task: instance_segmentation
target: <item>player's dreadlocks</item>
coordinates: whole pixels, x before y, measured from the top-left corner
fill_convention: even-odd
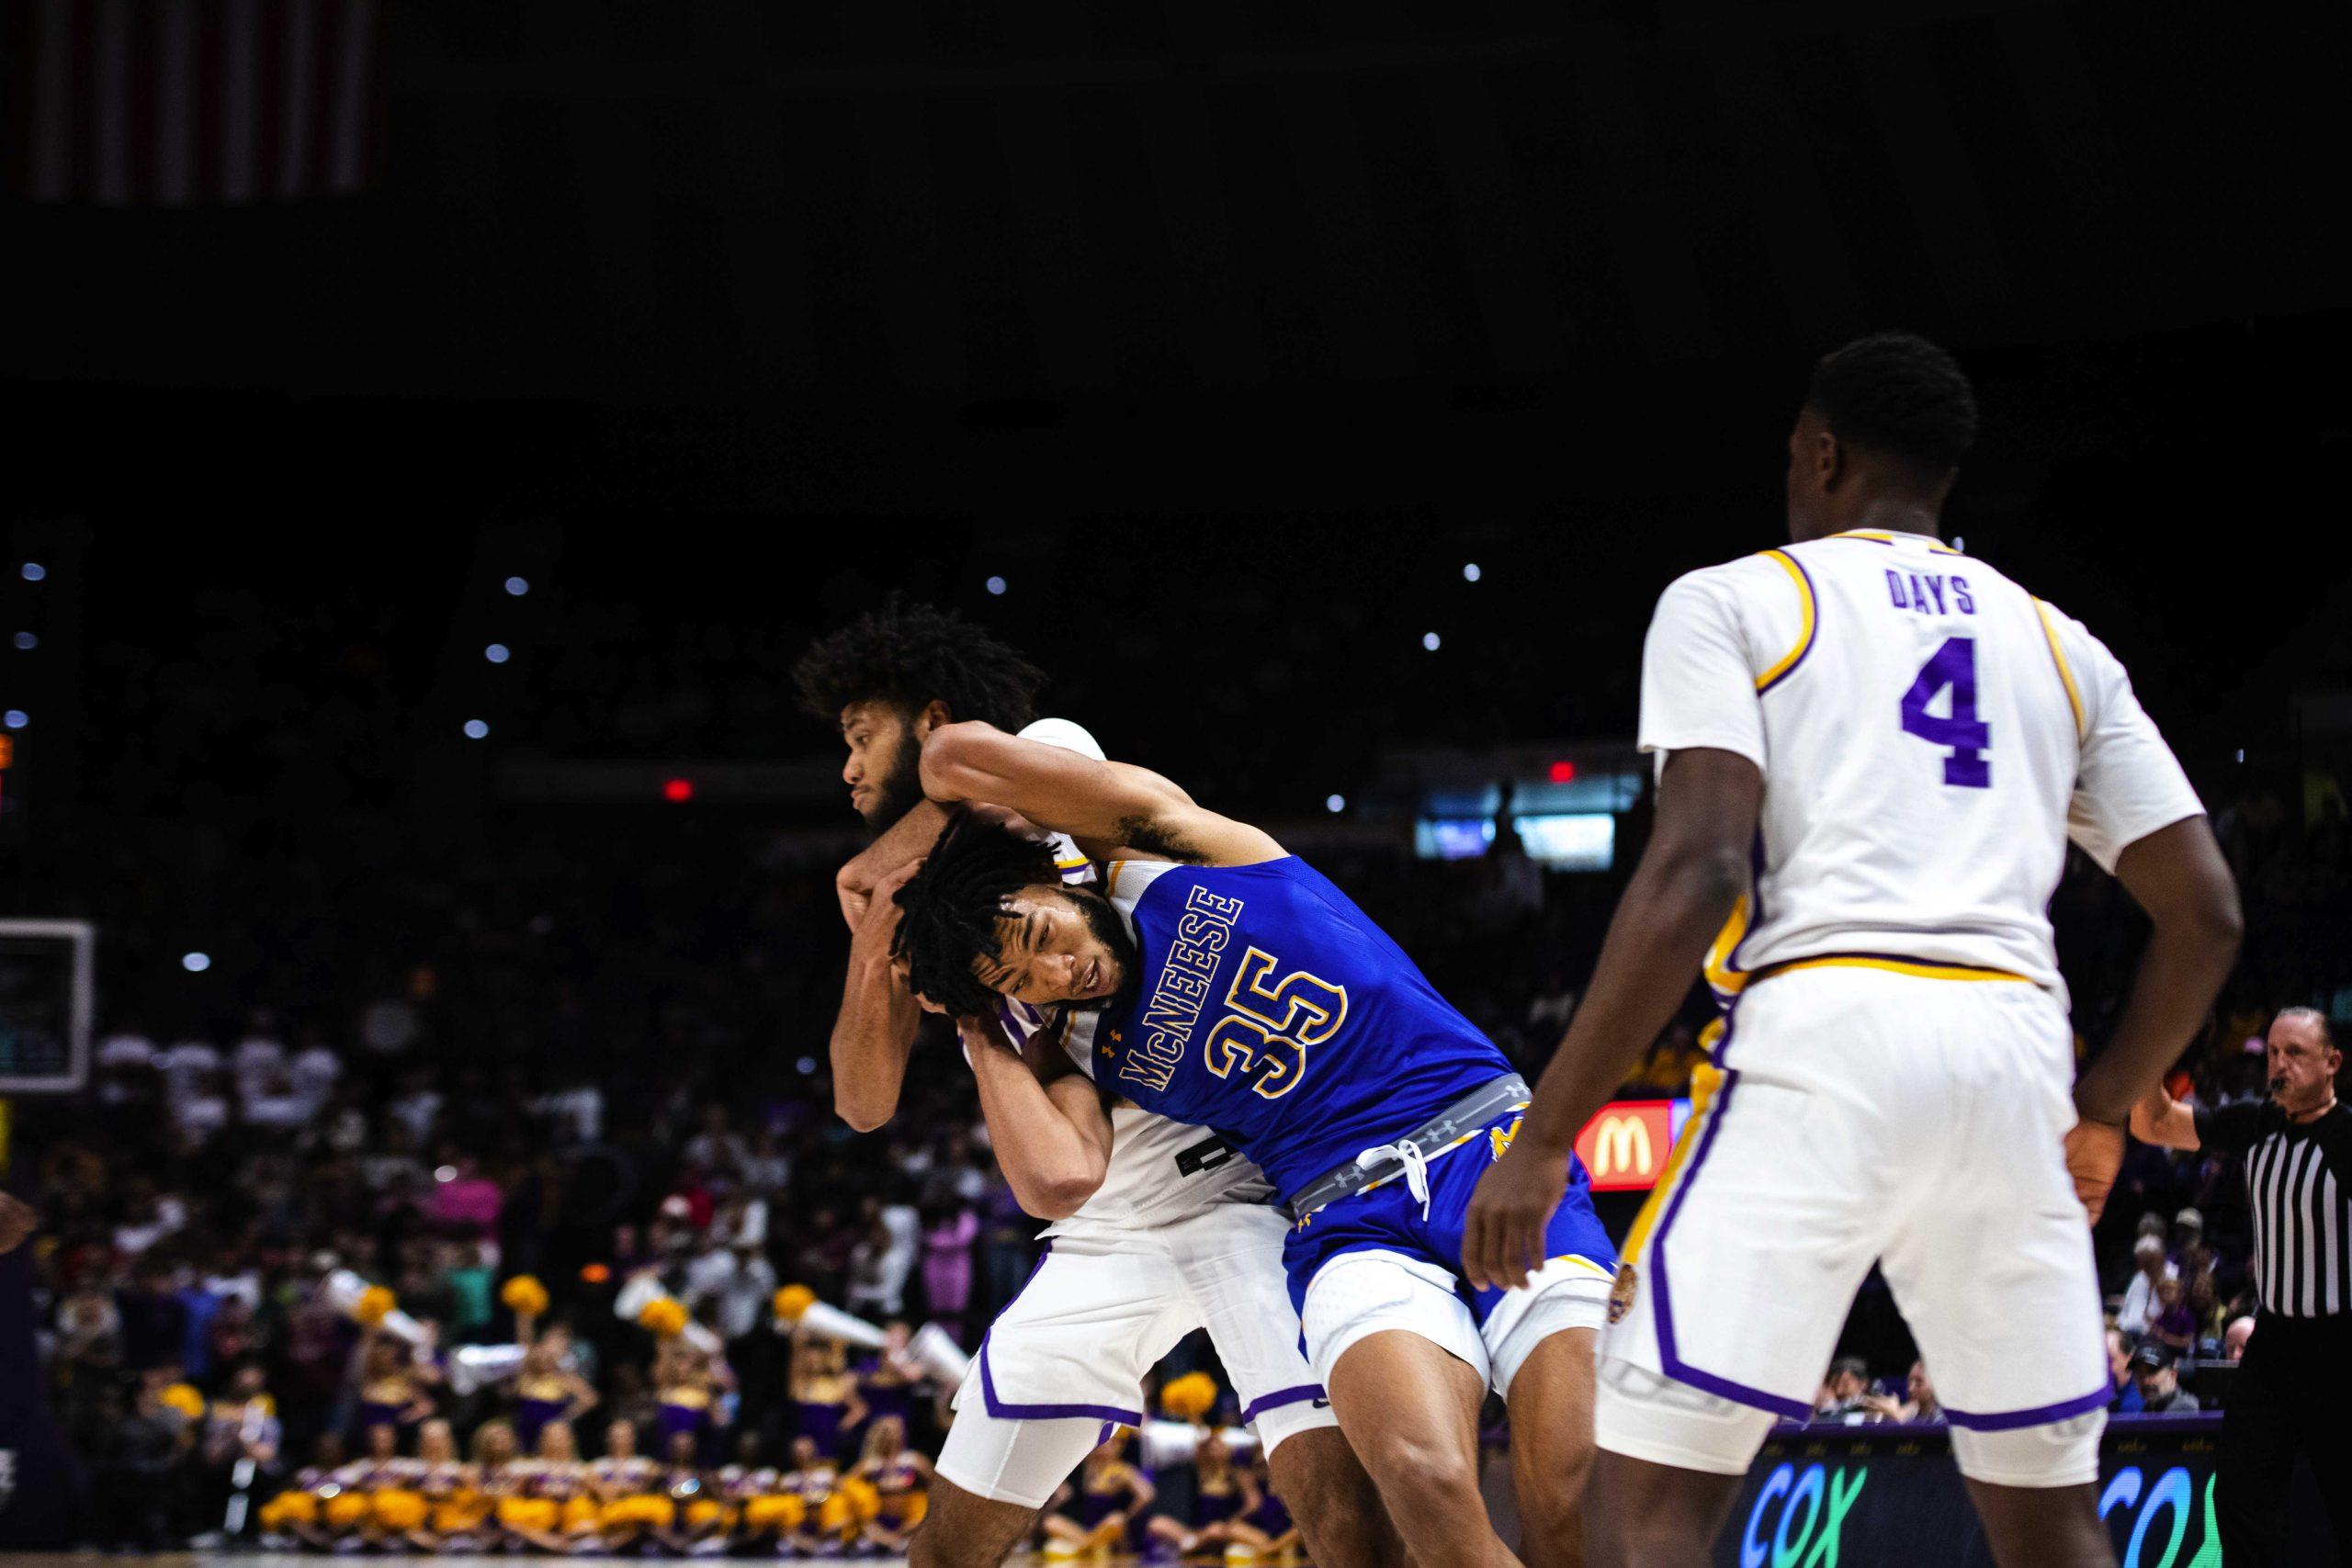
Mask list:
[[[1044,672],[989,632],[954,614],[926,604],[903,603],[895,592],[880,606],[814,643],[794,669],[801,706],[811,716],[831,723],[849,704],[881,700],[912,712],[935,699],[945,702],[955,721],[981,720],[1013,733],[1035,718],[1033,704]]]
[[[1883,333],[1858,339],[1824,356],[1816,365],[1805,400],[1841,440],[1861,448],[1879,451],[1938,475],[1949,473],[1973,443],[1978,428],[1977,408],[1970,382],[1955,360],[1941,348],[1908,333]]]
[[[1052,848],[996,823],[983,820],[956,807],[919,871],[895,895],[903,915],[892,946],[893,956],[908,962],[910,988],[957,1016],[988,1015],[999,998],[972,974],[976,957],[1002,955],[998,919],[1006,899],[1025,886],[1059,884]]]

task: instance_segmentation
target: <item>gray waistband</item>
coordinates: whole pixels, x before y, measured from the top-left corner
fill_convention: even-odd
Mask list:
[[[1430,1158],[1479,1132],[1502,1115],[1526,1107],[1532,1097],[1523,1077],[1514,1072],[1493,1079],[1458,1100],[1435,1117],[1397,1142],[1413,1144]],[[1368,1166],[1361,1156],[1324,1174],[1289,1200],[1294,1216],[1302,1217],[1400,1173],[1404,1161],[1385,1145]]]

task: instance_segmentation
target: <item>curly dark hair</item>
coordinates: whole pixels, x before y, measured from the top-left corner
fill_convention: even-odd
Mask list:
[[[882,700],[911,712],[934,700],[944,701],[956,721],[981,720],[1011,732],[1033,721],[1035,695],[1045,678],[1043,671],[989,632],[949,611],[901,601],[894,592],[882,605],[813,643],[793,671],[802,709],[813,716],[831,722],[850,704]]]
[[[910,987],[956,1016],[987,1016],[999,998],[973,975],[973,963],[978,956],[1001,957],[1001,940],[997,922],[1007,898],[1025,886],[1060,885],[1052,847],[956,807],[919,871],[894,896],[903,914],[892,945],[893,956],[908,962]]]
[[[1816,364],[1805,400],[1842,441],[1939,474],[1954,469],[1977,435],[1978,411],[1969,378],[1949,353],[1924,339],[1904,333],[1881,333],[1855,340],[1822,357]]]

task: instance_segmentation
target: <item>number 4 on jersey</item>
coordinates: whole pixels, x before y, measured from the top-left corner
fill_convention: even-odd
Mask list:
[[[1977,717],[1977,684],[1974,639],[1964,636],[1947,638],[1920,670],[1900,702],[1901,726],[1905,732],[1952,751],[1944,761],[1944,783],[1948,787],[1989,788],[1989,727]],[[1929,705],[1948,686],[1951,693],[1948,716],[1930,713]]]

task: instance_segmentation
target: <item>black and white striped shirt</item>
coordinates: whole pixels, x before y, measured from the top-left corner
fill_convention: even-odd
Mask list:
[[[2340,1103],[2307,1124],[2292,1122],[2275,1100],[2240,1102],[2194,1112],[2199,1145],[2205,1150],[2244,1155],[2244,1177],[2254,1229],[2254,1280],[2263,1309],[2286,1317],[2311,1318],[2352,1313],[2352,1111]]]

